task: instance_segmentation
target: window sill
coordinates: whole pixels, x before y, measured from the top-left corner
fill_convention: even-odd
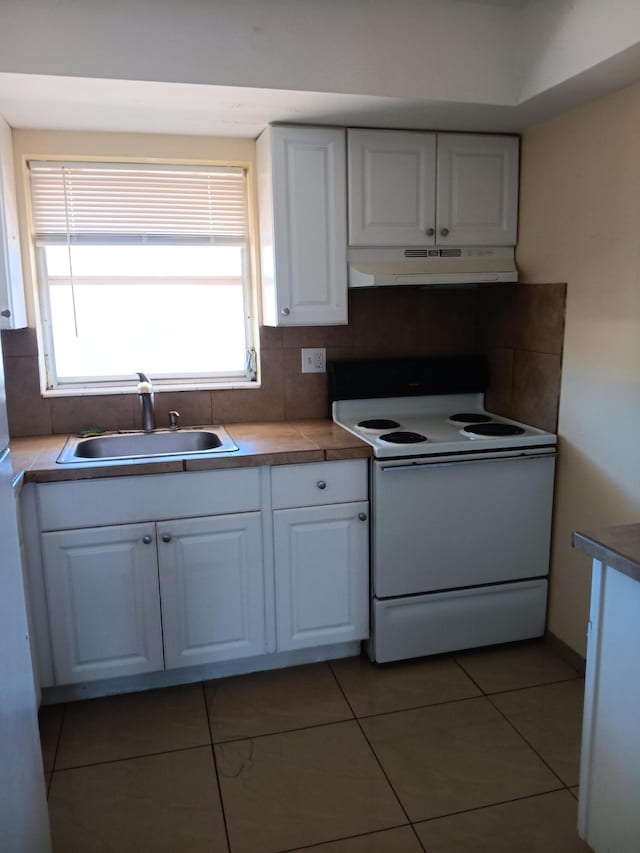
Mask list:
[[[220,391],[227,390],[258,390],[262,387],[260,382],[252,381],[238,381],[221,383],[207,382],[209,383],[169,384],[153,383],[153,393],[160,394],[167,392],[209,391],[214,390]],[[104,386],[91,388],[83,387],[68,387],[53,389],[46,389],[41,392],[42,398],[75,397],[117,395],[137,394],[136,382],[132,382],[131,386]]]

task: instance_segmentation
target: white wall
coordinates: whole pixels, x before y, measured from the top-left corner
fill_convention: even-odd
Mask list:
[[[579,652],[584,653],[590,582],[590,558],[570,548],[571,531],[640,521],[640,147],[640,85],[635,85],[525,132],[522,143],[520,236],[516,260],[525,282],[567,281],[567,315],[559,419],[560,449],[553,539],[549,629]]]

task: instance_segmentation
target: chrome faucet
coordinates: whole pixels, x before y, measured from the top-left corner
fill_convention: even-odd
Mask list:
[[[148,377],[143,372],[137,372],[140,381],[137,388],[141,403],[142,421],[142,428],[145,433],[150,433],[154,431],[155,427],[154,402],[154,397],[152,385]]]

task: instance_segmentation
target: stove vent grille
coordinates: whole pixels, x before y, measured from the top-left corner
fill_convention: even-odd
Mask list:
[[[437,257],[448,258],[456,258],[462,256],[462,249],[456,249],[411,248],[404,250],[404,258],[433,258]]]

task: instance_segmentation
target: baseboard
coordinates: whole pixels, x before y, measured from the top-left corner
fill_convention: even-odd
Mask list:
[[[585,675],[586,663],[585,658],[553,633],[547,630],[544,636],[545,641],[553,651],[569,665],[583,676]]]

